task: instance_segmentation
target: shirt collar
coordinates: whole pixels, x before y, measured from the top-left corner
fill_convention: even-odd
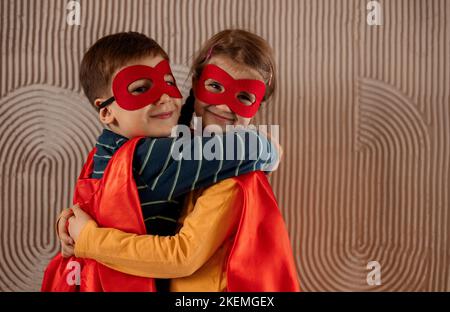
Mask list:
[[[101,134],[98,138],[97,142],[103,145],[109,146],[114,148],[115,149],[119,147],[128,140],[127,138],[108,129],[103,129],[102,133]]]

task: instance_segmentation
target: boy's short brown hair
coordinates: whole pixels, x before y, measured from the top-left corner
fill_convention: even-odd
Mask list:
[[[89,102],[95,106],[94,101],[98,98],[104,97],[109,91],[110,86],[112,82],[112,76],[114,72],[128,62],[147,56],[161,56],[166,59],[169,59],[167,54],[156,41],[140,33],[134,32],[123,32],[105,36],[93,44],[83,57],[80,68],[80,81],[85,94],[89,100]]]

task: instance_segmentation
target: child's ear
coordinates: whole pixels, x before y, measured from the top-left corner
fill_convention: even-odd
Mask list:
[[[113,112],[109,104],[108,106],[101,108],[98,113],[99,113],[99,119],[103,124],[108,125],[114,123],[115,119]],[[97,107],[107,99],[101,99],[99,98],[94,101],[94,105]]]

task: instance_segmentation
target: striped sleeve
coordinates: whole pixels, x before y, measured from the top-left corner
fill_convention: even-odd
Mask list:
[[[140,184],[138,188],[148,187],[151,191],[151,200],[170,200],[197,188],[209,186],[225,179],[257,170],[264,170],[268,168],[267,164],[273,157],[274,146],[265,136],[254,131],[247,131],[232,132],[211,137],[202,137],[196,136],[191,139],[175,138],[148,138],[141,141],[138,146],[134,158],[134,167],[139,176]]]

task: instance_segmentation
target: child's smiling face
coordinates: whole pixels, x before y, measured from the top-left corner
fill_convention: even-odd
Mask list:
[[[154,102],[142,108],[134,110],[127,110],[120,107],[116,101],[99,111],[100,119],[104,124],[108,124],[111,130],[128,138],[140,136],[157,137],[166,137],[170,135],[172,129],[177,123],[180,114],[181,104],[181,99],[171,97],[166,94],[162,94],[160,98]],[[144,65],[154,67],[165,59],[161,56],[147,56],[127,63],[116,71],[112,76],[113,77],[125,67],[136,65]],[[128,87],[128,91],[134,95],[138,95],[146,91],[152,86],[152,81],[145,79],[141,79],[131,83]],[[174,83],[174,78],[170,75],[165,75],[164,80],[169,84]],[[97,106],[104,99],[99,99],[99,103],[95,102]],[[112,95],[112,86],[110,89],[110,95]]]
[[[225,131],[227,125],[241,125],[246,126],[250,123],[251,118],[242,117],[233,112],[227,105],[210,105],[201,101],[196,98],[195,103],[195,112],[198,117],[202,117],[203,126],[218,125]],[[208,64],[216,65],[225,71],[235,79],[247,79],[258,80],[264,82],[262,75],[256,70],[246,65],[240,64],[225,56],[218,55],[212,57],[208,62]],[[205,89],[214,93],[220,93],[224,92],[224,88],[219,82],[212,79],[205,80]],[[255,99],[253,94],[242,94],[241,102],[245,103],[247,101],[249,106]]]

